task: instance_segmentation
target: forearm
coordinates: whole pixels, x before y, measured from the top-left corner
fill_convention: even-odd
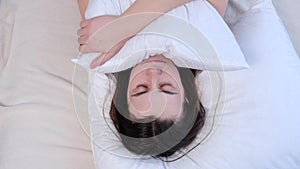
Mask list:
[[[127,25],[131,25],[130,27],[128,26],[124,26],[129,30],[123,30],[126,32],[131,35],[135,35],[137,33],[153,21],[165,13],[177,7],[185,4],[186,3],[191,2],[191,0],[150,0],[152,1],[146,0],[136,0],[120,17],[127,17],[126,21]],[[208,1],[219,13],[222,17],[224,17],[228,2],[228,0],[208,0]]]
[[[191,1],[192,0],[150,0],[136,0],[122,15],[122,16],[133,15],[139,13],[152,12],[161,13],[165,13],[169,11],[170,10],[182,5]]]
[[[191,0],[136,0],[130,7],[119,16],[100,16],[85,20],[80,23],[81,29],[77,32],[79,36],[78,41],[80,45],[79,50],[86,53],[93,52],[100,52],[106,55],[97,57],[93,62],[92,67],[102,64],[107,60],[114,56],[115,53],[124,45],[125,41],[135,35],[139,32],[149,24],[162,15],[171,10],[186,3],[191,2]],[[228,0],[208,0],[216,9],[223,17],[224,15],[228,1]],[[82,17],[84,20],[84,14],[89,0],[77,0],[78,2]],[[103,61],[103,56],[105,58]]]
[[[192,0],[140,0],[136,0],[126,11],[121,14],[120,18],[122,18],[127,21],[123,23],[128,25],[123,27],[129,29],[127,30],[128,34],[134,35],[137,33],[153,21],[165,13],[175,8],[191,1]]]

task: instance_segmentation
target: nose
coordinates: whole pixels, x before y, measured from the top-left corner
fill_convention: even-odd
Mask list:
[[[160,77],[161,73],[162,75],[162,70],[155,68],[151,68],[149,69],[148,69],[146,73],[147,73],[147,76],[148,78],[151,82],[151,87],[152,89],[156,89],[158,88],[158,84]]]

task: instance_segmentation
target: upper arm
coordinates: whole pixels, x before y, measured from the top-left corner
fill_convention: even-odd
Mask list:
[[[85,13],[89,0],[77,0],[77,1],[80,11],[81,16],[84,21],[85,18]]]
[[[213,7],[214,5],[214,7],[219,13],[222,17],[224,17],[228,2],[228,0],[208,0],[208,2],[210,2]]]

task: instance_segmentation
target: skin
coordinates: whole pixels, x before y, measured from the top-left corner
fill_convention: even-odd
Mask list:
[[[100,52],[101,53],[91,64],[91,68],[94,68],[103,64],[108,60],[114,56],[122,47],[126,42],[129,39],[136,34],[154,20],[163,14],[167,12],[172,9],[189,2],[192,0],[136,0],[124,13],[119,16],[99,16],[85,21],[84,14],[89,0],[78,0],[78,3],[83,20],[80,24],[80,28],[77,33],[79,37],[78,42],[80,45],[78,50],[82,53]],[[224,16],[228,0],[208,0],[216,9],[220,14],[222,16]],[[98,30],[99,33],[95,34]]]
[[[99,16],[85,21],[84,14],[89,0],[78,0],[79,6],[83,20],[80,24],[80,28],[77,33],[79,35],[78,42],[80,44],[79,51],[83,53],[98,52],[102,53],[91,63],[91,68],[94,68],[103,64],[117,53],[127,41],[129,39],[136,34],[151,22],[170,10],[186,3],[190,2],[190,0],[136,0],[124,13],[119,16]],[[162,119],[178,119],[181,114],[182,106],[184,102],[184,91],[177,68],[172,62],[161,55],[158,55],[145,60],[133,68],[130,77],[127,95],[129,110],[133,118],[139,119],[151,116]],[[224,16],[228,0],[208,0],[222,16]]]
[[[182,106],[184,102],[184,91],[178,70],[172,61],[168,59],[161,55],[157,55],[144,60],[144,61],[134,67],[131,72],[127,94],[127,98],[130,112],[133,118],[138,119],[143,119],[150,116],[164,120],[165,119],[170,119],[174,120],[178,119],[181,114]]]

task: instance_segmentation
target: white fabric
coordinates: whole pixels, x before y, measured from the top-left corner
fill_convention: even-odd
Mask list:
[[[108,81],[105,75],[91,71],[89,77],[89,108],[94,155],[96,168],[133,168],[154,168],[158,169],[169,168],[176,169],[187,168],[191,169],[208,168],[237,169],[283,168],[296,169],[300,167],[300,134],[298,127],[300,120],[299,108],[300,90],[300,62],[287,34],[270,1],[266,0],[255,5],[233,24],[232,29],[243,51],[250,66],[249,69],[219,73],[224,79],[224,98],[217,103],[209,100],[212,93],[206,91],[213,91],[200,83],[206,83],[207,76],[215,72],[207,71],[200,74],[199,80],[201,100],[212,105],[223,105],[223,111],[217,115],[221,117],[215,125],[216,129],[205,142],[183,158],[173,163],[164,163],[159,160],[144,160],[128,152],[107,126],[101,114],[104,108],[107,118],[110,104],[109,97],[113,96],[114,81]],[[114,129],[108,117],[109,125]],[[110,92],[107,87],[111,85]],[[211,84],[215,83],[213,78]],[[197,138],[196,142],[201,141]]]
[[[77,53],[76,31],[79,27],[80,17],[77,5],[75,1],[65,1],[60,3],[56,1],[38,1],[0,0],[0,169],[70,169],[81,168],[94,169],[92,152],[89,137],[86,135],[88,123],[87,109],[86,88],[87,79],[85,69],[77,70],[80,81],[74,81],[74,86],[72,89],[73,70],[74,66],[69,59]],[[76,99],[72,100],[75,95]]]
[[[300,14],[298,9],[300,8],[300,1],[294,0],[273,0],[274,5],[278,14],[282,20],[285,25],[287,30],[299,56],[300,56],[300,21],[299,23],[300,18]],[[228,6],[226,13],[225,19],[228,24],[232,24],[236,22],[243,14],[246,11],[256,4],[262,1],[263,0],[230,0]]]
[[[300,57],[300,15],[299,13],[300,3],[299,1],[291,0],[273,0],[275,6],[279,16],[280,16],[288,31],[290,35],[292,41],[297,52],[299,57]]]
[[[103,65],[98,68],[98,72],[105,73],[119,72],[134,66],[138,63],[147,58],[156,54],[162,54],[171,59],[177,66],[203,70],[233,70],[247,68],[248,66],[240,49],[233,35],[223,20],[212,6],[205,0],[196,0],[172,10],[149,25],[137,35],[128,41],[120,51],[111,59]],[[119,15],[127,9],[134,1],[132,0],[114,0],[108,1],[94,0],[90,0],[86,13],[86,18],[90,18],[101,15]],[[82,55],[78,62],[81,65],[88,68],[91,61],[100,54],[93,53]]]
[[[66,1],[59,3],[50,0],[39,1],[0,0],[0,114],[0,169],[7,169],[42,169],[94,168],[90,141],[82,129],[87,129],[84,123],[88,121],[88,117],[86,104],[87,100],[85,88],[87,82],[84,72],[76,68],[74,88],[75,93],[74,100],[77,113],[81,113],[77,118],[73,107],[71,86],[73,65],[68,60],[77,53],[76,31],[79,27],[80,18],[77,1]],[[213,140],[207,140],[205,148],[194,152],[201,154],[205,152],[200,159],[200,155],[190,155],[199,159],[192,162],[183,158],[177,168],[188,168],[188,164],[196,164],[204,168],[230,168],[234,163],[242,165],[253,164],[253,168],[261,168],[262,162],[270,166],[265,168],[300,168],[296,161],[300,158],[297,153],[299,140],[296,136],[298,125],[292,126],[300,116],[294,112],[300,109],[294,103],[299,99],[299,82],[294,75],[299,72],[296,61],[287,66],[282,66],[288,63],[278,64],[278,70],[284,70],[287,74],[281,73],[282,81],[287,83],[276,93],[285,89],[287,94],[282,99],[283,103],[273,104],[264,100],[266,110],[268,106],[281,106],[277,109],[285,109],[283,119],[278,120],[277,128],[286,125],[276,135],[282,134],[279,139],[275,138],[274,130],[268,132],[272,122],[266,117],[257,122],[257,114],[250,105],[245,107],[246,101],[240,101],[232,112],[234,116],[229,114],[226,121],[221,123],[222,130],[212,136],[219,136]],[[273,0],[281,17],[286,25],[290,35],[294,42],[295,47],[299,50],[300,21],[299,1],[293,0]],[[119,166],[123,164],[128,168],[138,168],[138,164],[145,163],[155,168],[151,161],[134,161],[130,164],[128,160],[105,153],[95,153],[97,159],[103,158],[97,163],[103,162],[103,168],[124,168]],[[247,7],[249,0],[230,0],[231,10],[238,11],[238,19],[252,5]],[[269,90],[264,86],[258,88],[253,96],[253,106],[262,106],[262,99],[254,101],[261,96],[265,96],[264,89],[270,93],[275,89]],[[252,46],[248,52],[260,48],[261,43],[246,41],[246,37],[238,39],[240,44],[244,41],[243,50],[247,50],[248,46]],[[245,78],[252,76],[256,73],[265,71],[253,69],[253,65],[258,64],[259,54],[254,58],[252,57],[251,68]],[[236,80],[235,83],[229,82],[227,86],[232,85],[231,92],[237,89],[241,84],[248,83],[248,89],[255,82]],[[244,92],[237,90],[226,103],[233,102],[231,105],[241,98],[243,98]],[[247,133],[243,128],[239,129],[237,123],[249,123],[257,127]],[[264,133],[270,133],[265,136],[267,140],[266,146],[256,146],[256,141],[259,136],[263,137]],[[273,141],[280,142],[274,150],[267,145]],[[246,27],[241,24],[236,25],[236,29],[241,29],[240,37]],[[274,157],[274,164],[267,163],[264,155],[270,158]],[[243,118],[245,113],[253,118],[250,122]],[[253,139],[253,143],[245,143],[240,139],[249,139]],[[245,76],[245,73],[232,74],[232,80],[236,74],[240,77]],[[294,55],[284,53],[282,59]],[[232,4],[238,4],[248,8],[239,8]],[[273,114],[273,109],[269,111],[256,111]],[[251,151],[245,151],[244,147],[251,146]],[[261,132],[253,131],[258,128],[265,129]],[[280,44],[290,46],[285,40]],[[283,150],[281,154],[274,152],[279,149]],[[248,59],[255,54],[246,54]],[[291,120],[287,126],[285,119]],[[248,159],[240,159],[248,154]],[[277,117],[281,116],[276,110],[275,112]],[[229,148],[234,149],[227,155]],[[248,106],[252,109],[244,112]],[[274,41],[269,39],[266,44]],[[231,117],[235,122],[228,121]],[[264,153],[267,148],[269,154]],[[268,63],[268,67],[274,63]],[[262,83],[266,81],[256,80]],[[282,163],[277,167],[276,163]],[[270,54],[275,53],[269,50]],[[272,27],[267,30],[272,31]],[[83,126],[79,125],[83,121]],[[294,139],[291,134],[295,134]]]

